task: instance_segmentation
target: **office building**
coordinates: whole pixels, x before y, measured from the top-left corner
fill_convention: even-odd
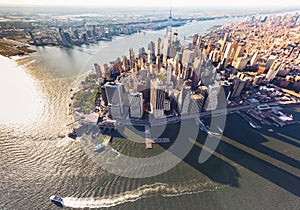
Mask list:
[[[161,55],[162,53],[162,42],[160,38],[158,38],[157,42],[155,44],[155,54],[157,55]]]
[[[135,66],[135,62],[136,58],[135,54],[132,47],[131,49],[130,47],[129,51],[129,55],[130,65],[130,69],[133,69]]]
[[[96,63],[94,63],[94,67],[98,78],[102,78],[102,74],[100,66]]]
[[[232,66],[237,69],[240,70],[246,69],[245,68],[250,60],[250,58],[248,57],[238,57],[237,59],[232,62]]]
[[[289,74],[291,69],[292,68],[287,67],[287,64],[286,63],[282,63],[280,67],[279,66],[278,75],[283,76],[285,76]]]
[[[62,45],[66,47],[70,47],[71,45],[70,40],[71,42],[70,35],[68,33],[64,32],[62,28],[59,28],[59,33],[61,37]]]
[[[241,93],[243,90],[245,86],[245,81],[242,80],[238,78],[235,78],[234,82],[233,80],[233,86],[230,98],[232,98],[232,99],[237,97],[241,95]]]
[[[191,63],[193,63],[194,59],[194,53],[193,51],[188,49],[184,49],[182,57],[182,63],[183,65],[187,65]]]
[[[155,80],[151,80],[150,89],[150,100],[151,110],[154,115],[155,118],[160,118],[164,117],[164,109],[166,88],[162,81],[160,79],[156,78]]]
[[[142,118],[143,116],[144,111],[143,102],[143,97],[142,93],[136,92],[132,92],[128,95],[129,99],[129,103],[130,117],[133,118]]]
[[[266,62],[265,66],[267,70],[271,67],[277,58],[277,56],[271,55]]]
[[[216,109],[218,104],[218,97],[221,87],[219,84],[210,84],[208,87],[207,92],[208,90],[208,96],[205,102],[203,109],[206,111],[211,111]]]
[[[259,51],[256,51],[252,57],[250,61],[250,64],[251,66],[256,65],[259,58]]]
[[[244,52],[246,47],[244,43],[239,43],[236,48],[234,54],[233,60],[237,60],[236,59],[243,56]]]
[[[191,87],[186,85],[183,85],[178,97],[178,110],[182,115],[184,114],[188,114],[190,103]]]
[[[254,77],[253,81],[253,85],[260,85],[264,82],[265,76],[265,74],[260,74],[262,75],[258,75]]]
[[[124,112],[123,108],[125,96],[125,91],[124,84],[116,83],[106,83],[104,86],[107,99],[108,103],[109,106],[110,104],[111,110],[111,114],[113,118],[116,117],[120,117]]]
[[[109,104],[107,105],[108,111],[109,116],[113,119],[122,119],[124,114],[123,115],[123,110],[122,110],[120,105]]]
[[[266,80],[269,82],[273,80],[277,74],[279,70],[279,68],[281,64],[282,63],[278,60],[274,61],[272,65],[268,71],[266,75]]]

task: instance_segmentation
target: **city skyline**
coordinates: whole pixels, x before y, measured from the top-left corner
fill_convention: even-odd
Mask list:
[[[0,112],[1,192],[0,209],[54,209],[58,208],[77,209],[176,209],[295,209],[300,207],[300,163],[299,137],[300,118],[300,5],[291,7],[277,6],[257,6],[250,1],[251,7],[235,5],[236,0],[220,1],[212,0],[209,8],[201,2],[174,0],[140,2],[129,0],[117,5],[118,0],[105,3],[100,0],[97,6],[89,6],[94,0],[71,2],[66,0],[58,6],[53,6],[49,0],[23,0],[23,6],[14,1],[2,0],[0,4],[0,93],[2,101]],[[2,1],[7,2],[16,6],[1,6]],[[261,4],[270,4],[271,0],[264,0]],[[24,6],[24,2],[36,4]]]
[[[236,0],[229,0],[225,1],[219,0],[213,0],[208,2],[203,0],[199,0],[197,1],[193,0],[187,1],[181,0],[171,1],[173,0],[163,1],[156,0],[150,1],[145,1],[131,0],[127,1],[117,0],[108,1],[88,0],[83,1],[83,0],[70,1],[66,0],[62,1],[58,0],[49,1],[27,0],[16,0],[12,1],[8,0],[3,0],[0,5],[25,6],[85,6],[108,7],[168,7],[172,4],[173,7],[246,7],[252,8],[255,7],[271,7],[295,7],[300,6],[300,2],[297,0],[289,0],[285,1],[279,0],[269,0],[265,1],[255,0],[251,1],[251,4],[242,1]]]

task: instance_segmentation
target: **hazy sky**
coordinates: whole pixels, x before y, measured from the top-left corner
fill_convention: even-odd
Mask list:
[[[166,7],[170,6],[171,1],[174,7],[180,7],[185,6],[189,7],[194,6],[200,7],[207,6],[226,6],[230,7],[234,6],[251,7],[264,6],[262,7],[271,6],[286,6],[290,7],[295,6],[300,6],[300,0],[247,0],[249,1],[242,0],[1,0],[0,4],[25,5],[57,5],[80,6],[97,6],[101,7],[108,6],[118,6],[122,7],[127,6],[131,7],[134,6],[149,6],[156,7],[160,6],[162,7]]]

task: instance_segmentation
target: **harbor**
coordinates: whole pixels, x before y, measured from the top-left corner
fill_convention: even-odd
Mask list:
[[[239,111],[237,112],[242,118],[248,122],[250,126],[256,129],[260,129],[262,127],[258,124],[260,123],[261,125],[270,126],[274,125],[277,127],[281,127],[289,125],[296,123],[296,122],[291,114],[287,114],[283,112],[283,108],[279,106],[258,105],[255,109],[248,109],[243,111]]]

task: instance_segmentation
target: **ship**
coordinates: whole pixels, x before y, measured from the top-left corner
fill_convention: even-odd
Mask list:
[[[55,195],[54,195],[50,197],[50,200],[55,204],[58,206],[63,207],[64,205],[64,203],[63,198]]]

